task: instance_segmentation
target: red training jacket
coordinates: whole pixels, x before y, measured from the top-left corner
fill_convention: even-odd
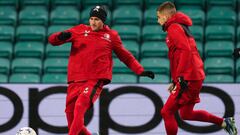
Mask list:
[[[176,82],[179,76],[183,76],[185,80],[203,80],[205,77],[204,68],[202,60],[200,56],[196,47],[195,39],[186,35],[184,30],[180,24],[186,25],[187,26],[191,26],[192,24],[192,20],[186,15],[180,12],[178,12],[174,15],[166,22],[164,27],[167,32],[166,43],[169,49],[168,57],[169,57],[170,62],[170,66],[172,79]]]
[[[72,37],[65,42],[73,42],[72,43],[71,50],[69,59],[68,68],[68,81],[79,81],[93,79],[106,79],[108,84],[112,78],[112,69],[113,65],[112,58],[112,51],[114,51],[119,59],[123,62],[133,71],[138,75],[142,73],[144,69],[129,51],[125,49],[120,38],[118,34],[115,30],[111,30],[108,26],[105,25],[104,28],[97,32],[92,31],[91,27],[86,25],[80,24],[65,31],[72,33]],[[60,45],[66,43],[57,39],[57,37],[61,32],[57,32],[49,36],[49,42],[53,45]]]

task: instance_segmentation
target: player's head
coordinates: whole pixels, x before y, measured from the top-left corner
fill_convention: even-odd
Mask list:
[[[102,6],[95,6],[95,7],[91,9],[90,14],[89,23],[93,31],[97,31],[103,28],[104,22],[106,21],[107,15],[106,9]]]
[[[175,5],[171,2],[167,1],[168,2],[165,2],[158,7],[157,10],[157,16],[158,22],[160,25],[164,25],[167,21],[169,18],[170,18],[177,12],[176,9]]]

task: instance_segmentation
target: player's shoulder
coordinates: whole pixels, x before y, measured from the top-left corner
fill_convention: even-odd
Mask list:
[[[111,27],[105,26],[107,31],[109,31],[107,32],[113,36],[118,36],[119,35],[117,31],[113,29],[109,28]]]
[[[169,26],[167,31],[170,32],[183,32],[184,31],[181,25],[182,24],[174,23]]]
[[[170,25],[169,28],[170,29],[177,29],[182,28],[181,24],[175,23],[174,23]]]
[[[82,29],[88,29],[90,27],[84,24],[80,24],[78,25],[77,25],[71,28],[76,30],[77,28],[77,30]]]

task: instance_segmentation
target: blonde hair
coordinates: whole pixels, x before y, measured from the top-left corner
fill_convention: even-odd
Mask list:
[[[157,8],[158,13],[159,12],[160,13],[173,15],[174,14],[177,12],[176,9],[175,5],[171,2],[167,1],[163,3]]]

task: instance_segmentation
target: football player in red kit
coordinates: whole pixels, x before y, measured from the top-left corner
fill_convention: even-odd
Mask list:
[[[180,12],[177,12],[174,4],[170,2],[165,2],[159,6],[157,10],[157,15],[158,23],[163,27],[163,31],[167,32],[166,43],[169,49],[168,58],[169,56],[172,81],[169,88],[170,95],[167,100],[161,111],[161,114],[164,120],[165,127],[167,135],[177,135],[178,127],[177,123],[175,119],[174,114],[179,110],[180,117],[184,120],[189,120],[207,122],[213,123],[222,127],[231,135],[236,135],[237,131],[233,117],[225,118],[225,119],[218,117],[203,110],[194,110],[194,105],[200,101],[199,95],[202,85],[205,76],[203,63],[198,52],[194,38],[191,33],[188,27],[192,25],[191,19],[186,15]]]
[[[67,118],[69,131],[69,135],[92,135],[87,129],[84,125],[84,115],[87,110],[91,107],[101,93],[103,86],[111,82],[113,62],[112,61],[112,51],[116,54],[119,59],[124,63],[134,72],[138,75],[147,77],[154,78],[154,73],[150,71],[144,71],[144,69],[134,57],[130,52],[123,47],[122,43],[117,31],[112,30],[106,25],[104,23],[107,17],[107,13],[105,8],[101,6],[95,6],[90,12],[90,16],[89,20],[90,26],[82,24],[73,27],[67,30],[60,32],[56,32],[49,36],[49,42],[54,46],[61,45],[67,42],[72,42],[71,50],[69,59],[68,68],[68,85],[66,103],[66,110],[65,110]]]

